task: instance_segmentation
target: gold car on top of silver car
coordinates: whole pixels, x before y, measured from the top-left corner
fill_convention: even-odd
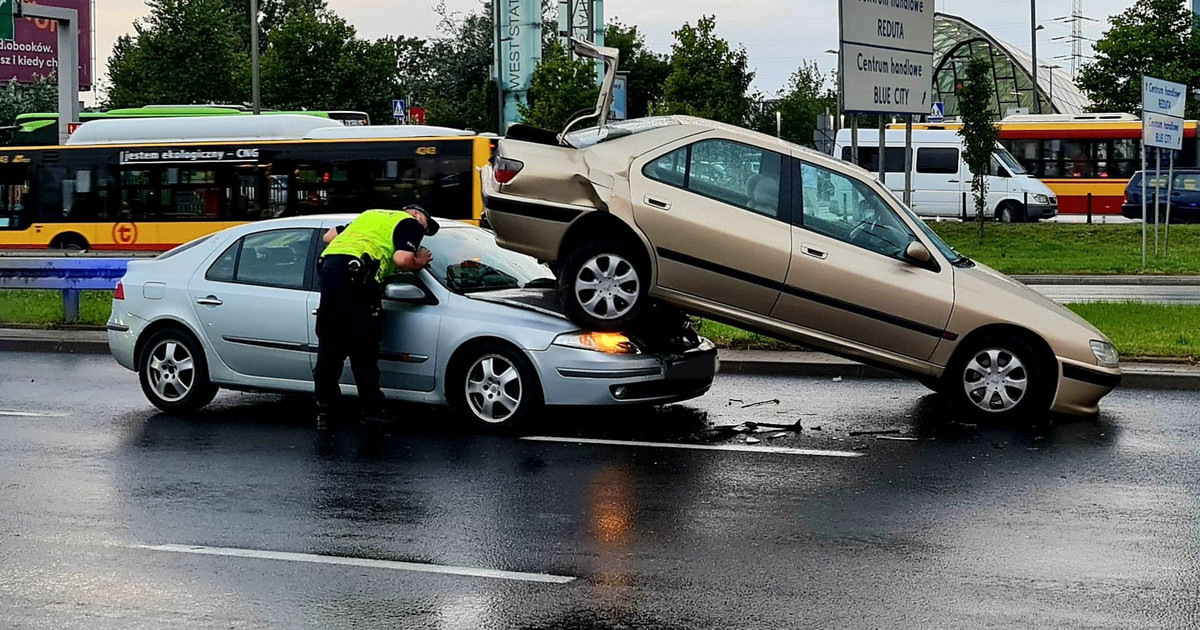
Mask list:
[[[769,136],[722,123],[682,116],[657,117],[605,124],[606,87],[596,108],[600,126],[561,135],[515,124],[501,141],[483,180],[487,217],[502,246],[549,261],[557,268],[559,297],[571,318],[584,327],[601,330],[625,329],[652,299],[703,316],[911,375],[981,414],[1009,417],[1048,409],[1073,414],[1095,414],[1099,400],[1119,383],[1121,372],[1112,342],[1086,321],[1021,284],[954,252],[871,174],[851,164]],[[578,51],[615,66],[615,51],[576,44]]]

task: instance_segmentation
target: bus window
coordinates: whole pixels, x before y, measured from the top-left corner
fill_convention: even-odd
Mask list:
[[[22,229],[26,227],[32,222],[28,216],[31,207],[28,203],[31,184],[29,177],[29,169],[20,165],[10,165],[0,168],[0,229]]]

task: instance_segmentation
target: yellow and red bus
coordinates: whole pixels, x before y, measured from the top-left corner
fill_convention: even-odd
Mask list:
[[[1088,195],[1091,194],[1091,209],[1094,214],[1120,214],[1125,188],[1132,174],[1141,168],[1141,148],[1142,124],[1139,118],[1130,114],[1090,114],[1017,115],[1006,117],[998,123],[1001,143],[1020,161],[1027,171],[1044,182],[1057,195],[1060,214],[1082,214],[1088,211]],[[1197,121],[1186,121],[1183,149],[1176,159],[1176,166],[1195,166],[1197,162]],[[921,123],[913,127],[933,129],[960,129],[961,123]]]
[[[271,116],[272,121],[198,119],[99,121],[86,123],[62,146],[0,147],[0,249],[164,250],[218,230],[252,220],[302,214],[361,211],[370,208],[396,208],[419,202],[440,217],[478,222],[483,212],[477,172],[491,157],[491,139],[468,132],[415,126],[349,127],[325,119],[317,129],[305,121],[321,120],[310,116]],[[244,140],[226,130],[231,125],[258,125]],[[156,141],[145,125],[172,130]],[[264,140],[263,124],[285,130]],[[289,119],[304,119],[299,129],[286,130]],[[115,125],[97,136],[94,125]]]

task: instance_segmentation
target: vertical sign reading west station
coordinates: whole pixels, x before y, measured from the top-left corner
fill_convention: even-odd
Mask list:
[[[930,94],[933,70],[933,0],[840,0],[841,36],[840,61],[843,74],[844,111],[852,112],[928,114],[931,106]]]
[[[541,59],[541,0],[497,0],[499,10],[499,64],[496,70],[499,85],[504,98],[502,129],[507,128],[507,123],[519,121],[518,103],[524,103],[533,71]]]

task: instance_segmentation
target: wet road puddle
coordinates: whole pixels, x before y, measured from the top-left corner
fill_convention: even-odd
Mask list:
[[[601,445],[631,447],[660,448],[715,451],[785,454],[790,455],[836,457],[848,458],[859,457],[862,453],[849,451],[749,445],[735,444],[701,444],[604,439],[597,439],[550,436],[524,436],[522,440],[531,441],[564,443],[586,445]]]
[[[19,410],[0,410],[0,417],[34,417],[57,418],[66,417],[71,414],[60,412],[21,411]]]

